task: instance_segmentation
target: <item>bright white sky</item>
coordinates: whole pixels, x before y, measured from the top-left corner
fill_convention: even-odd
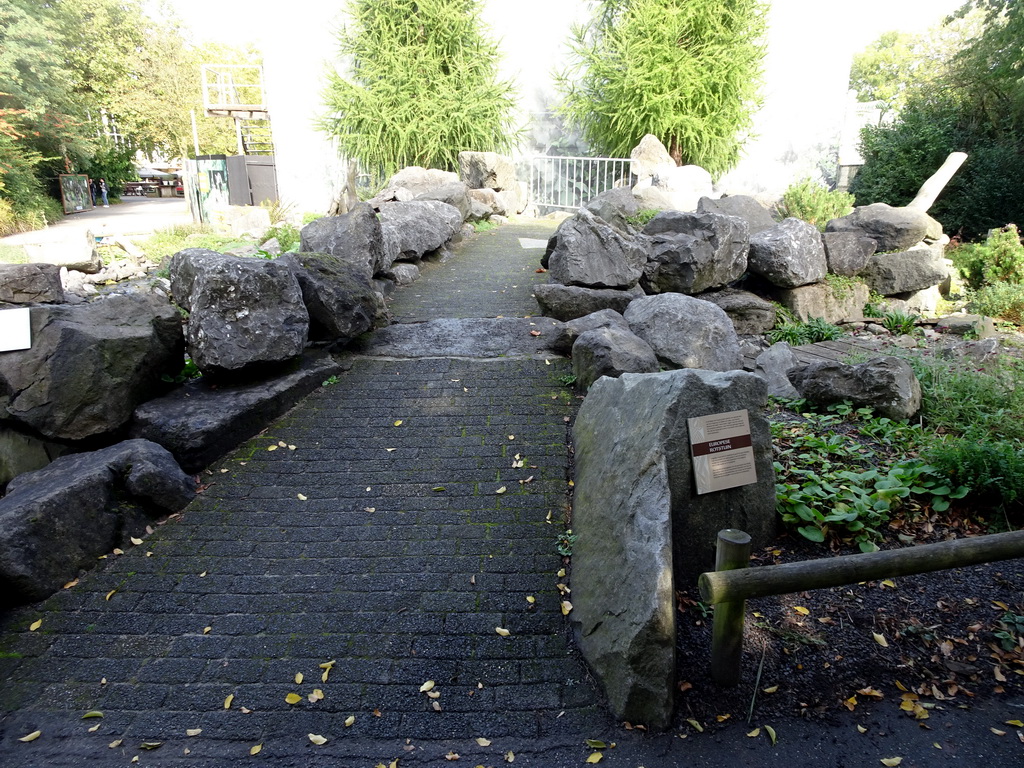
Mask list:
[[[888,30],[922,31],[962,5],[962,0],[775,0],[775,6],[786,6],[787,15],[798,21],[802,7],[813,8],[815,21],[827,8],[835,19],[835,26],[832,30],[808,29],[807,34],[830,34],[846,37],[857,51]],[[198,39],[217,39],[230,43],[256,42],[273,45],[281,14],[293,15],[301,12],[304,1],[292,0],[284,5],[266,0],[174,0],[173,7],[182,19],[194,29]],[[532,25],[543,23],[543,19],[524,18],[522,23]],[[499,0],[514,4],[517,0]],[[557,4],[568,0],[550,0]]]

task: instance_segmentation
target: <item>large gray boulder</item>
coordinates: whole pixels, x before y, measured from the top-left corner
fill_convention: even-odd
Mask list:
[[[299,284],[303,301],[309,314],[309,338],[313,340],[328,340],[344,342],[386,321],[387,311],[382,297],[363,270],[338,257],[317,253],[288,253],[276,260],[291,269]]]
[[[87,231],[79,237],[69,241],[61,240],[32,244],[24,244],[24,248],[30,263],[53,265],[88,274],[94,274],[101,271],[103,264],[98,252],[94,235],[91,231]]]
[[[450,183],[436,187],[418,195],[413,199],[419,201],[437,201],[450,205],[459,211],[464,221],[469,219],[472,208],[472,201],[469,194],[470,190],[466,184],[460,181]]]
[[[833,324],[863,321],[863,308],[868,301],[870,292],[867,285],[859,281],[837,288],[825,282],[788,289],[779,289],[774,292],[777,301],[792,312],[799,320],[806,321],[812,318],[821,318]]]
[[[577,387],[584,392],[601,376],[617,377],[624,373],[649,373],[661,370],[656,355],[648,344],[628,330],[609,326],[585,331],[576,340],[572,347],[572,361]]]
[[[634,217],[640,212],[640,205],[628,187],[618,187],[606,191],[596,196],[586,203],[584,208],[623,233],[632,233],[632,228],[627,219]]]
[[[884,203],[876,203],[857,208],[849,215],[829,221],[826,225],[826,232],[857,232],[873,240],[876,244],[877,250],[881,252],[907,249],[924,240],[939,240],[942,235],[942,225],[925,212],[916,208],[894,207]]]
[[[186,327],[186,343],[190,357],[200,370],[211,373],[236,372],[256,366],[281,363],[301,355],[307,341],[309,318],[297,278],[287,263],[251,258],[234,257],[202,249],[188,249],[174,254],[170,264],[171,288],[175,301],[189,312]]]
[[[934,246],[920,245],[904,251],[892,253],[875,253],[860,274],[871,289],[884,296],[918,291],[940,284],[949,276],[948,267]]]
[[[3,487],[15,477],[21,474],[41,469],[58,457],[69,451],[68,446],[48,441],[27,434],[0,423],[0,487]]]
[[[703,197],[698,201],[697,212],[702,213],[714,213],[741,218],[747,223],[749,234],[753,235],[773,227],[776,223],[769,210],[759,203],[755,198],[745,195],[730,195],[715,199],[708,197]]]
[[[75,441],[113,432],[126,423],[136,405],[161,393],[161,375],[175,375],[181,371],[184,351],[180,316],[167,300],[148,294],[112,296],[86,304],[37,306],[30,308],[32,343],[31,349],[0,353],[0,420],[14,421],[50,439]]]
[[[660,169],[667,166],[674,167],[676,164],[662,142],[652,134],[646,134],[631,151],[630,158],[630,173],[639,180],[652,177]]]
[[[576,339],[585,332],[600,328],[614,328],[625,331],[629,331],[629,327],[621,313],[611,309],[603,309],[563,323],[559,329],[552,344],[552,349],[565,354],[569,354]]]
[[[875,357],[863,364],[851,365],[829,361],[815,362],[788,370],[788,378],[803,398],[815,403],[826,405],[848,400],[858,407],[865,406],[873,408],[879,415],[892,419],[908,419],[918,412],[921,404],[921,387],[910,365],[905,361],[892,357]]]
[[[474,221],[486,219],[493,215],[507,216],[510,212],[506,207],[506,200],[493,190],[486,188],[479,189],[469,189],[468,193],[470,204],[470,215],[466,221]]]
[[[742,368],[742,360],[736,331],[727,313],[715,304],[678,293],[668,293],[634,299],[623,313],[633,333],[646,341],[654,350],[659,359],[669,366],[677,368],[696,368],[715,371],[727,371]]]
[[[688,370],[600,379],[592,386],[574,424],[575,488],[573,523],[572,620],[581,652],[602,683],[615,718],[662,729],[670,725],[675,688],[675,589],[692,589],[700,572],[713,569],[715,537],[721,528],[739,528],[751,534],[755,548],[767,544],[775,530],[775,495],[769,424],[761,414],[767,398],[764,381],[744,372],[718,373]],[[748,410],[757,483],[698,496],[696,492],[687,418]]]
[[[428,169],[418,166],[409,166],[400,170],[391,177],[380,192],[369,202],[373,207],[378,208],[384,203],[394,201],[407,202],[419,195],[441,186],[459,181],[458,174],[437,169]]]
[[[440,249],[451,241],[463,224],[463,216],[457,208],[439,201],[422,200],[416,201],[391,203],[382,207],[379,213],[385,247],[385,257],[383,269],[388,269],[395,260],[414,261]]]
[[[665,293],[669,292],[694,294],[725,286],[741,277],[747,269],[749,238],[746,222],[739,218],[711,213],[687,213],[672,210],[661,212],[649,221],[642,232],[650,238],[648,261],[644,268],[643,285],[648,293]]]
[[[493,152],[462,151],[458,153],[459,171],[459,177],[469,188],[489,188],[496,191],[515,190],[518,184],[515,166],[511,159]]]
[[[776,325],[776,309],[771,303],[750,292],[734,289],[727,289],[702,294],[695,298],[713,303],[725,311],[732,323],[737,334],[746,335],[755,335],[764,334]]]
[[[785,342],[777,342],[764,351],[756,358],[754,373],[766,381],[769,395],[780,398],[795,399],[799,397],[799,393],[789,380],[788,373],[791,369],[798,367],[800,363],[790,345]]]
[[[825,232],[821,237],[826,256],[829,273],[843,276],[856,276],[865,268],[869,259],[876,251],[876,242],[856,230],[846,232]]]
[[[359,203],[348,213],[338,216],[321,217],[304,226],[301,231],[300,251],[328,254],[344,261],[363,272],[369,278],[386,268],[382,231],[380,222],[372,206],[366,203]]]
[[[47,303],[62,303],[64,299],[64,291],[60,276],[60,267],[56,265],[40,264],[0,264],[0,306],[7,304],[17,305]]]
[[[668,166],[661,166],[651,178],[639,181],[632,189],[642,208],[671,209],[682,211],[695,211],[701,198],[713,194],[713,182],[710,173],[700,166],[690,165],[676,167],[674,163]]]
[[[61,457],[43,469],[21,475],[10,482],[6,496],[0,500],[0,601],[9,605],[43,600],[79,574],[79,570],[94,567],[98,557],[127,542],[128,537],[140,534],[151,519],[182,509],[195,495],[195,482],[177,466],[169,452],[148,440],[129,440],[99,451]]]
[[[205,377],[193,381],[163,397],[149,401],[136,408],[130,428],[130,435],[158,443],[171,452],[184,470],[191,473],[202,470],[249,438],[253,437],[332,376],[342,373],[342,366],[325,353],[306,353],[288,370],[275,377],[257,382],[241,383],[222,382],[212,383]]]
[[[827,273],[827,262],[819,231],[812,225],[791,216],[771,228],[751,236],[748,264],[751,272],[761,275],[774,285],[785,289],[822,281]]]
[[[549,258],[549,268],[552,282],[591,288],[631,288],[640,280],[647,257],[645,244],[636,237],[625,235],[586,209],[582,209],[558,228],[556,243]]]
[[[606,289],[597,289],[563,285],[556,283],[534,285],[534,295],[538,302],[542,315],[564,321],[573,320],[604,309],[610,309],[622,314],[631,301],[645,295],[641,287],[635,286],[628,290]]]

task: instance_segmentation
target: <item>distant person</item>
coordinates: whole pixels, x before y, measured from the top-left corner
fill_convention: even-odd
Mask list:
[[[100,178],[97,183],[97,198],[102,199],[103,205],[105,208],[109,207],[108,200],[108,188],[104,178]]]
[[[95,207],[98,194],[99,183],[97,179],[90,179],[88,183],[88,187],[90,192],[91,200],[92,205]]]

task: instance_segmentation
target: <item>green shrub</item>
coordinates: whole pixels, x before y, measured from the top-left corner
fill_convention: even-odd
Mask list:
[[[782,199],[776,206],[780,216],[797,218],[812,224],[822,231],[829,220],[847,215],[852,212],[853,202],[853,195],[835,190],[831,191],[815,180],[808,178],[790,185],[784,193]]]
[[[990,231],[984,243],[965,244],[949,252],[956,268],[969,287],[976,290],[988,285],[1004,282],[1016,284],[1024,283],[1024,249],[1016,225],[1010,223],[1004,227]]]
[[[980,289],[972,295],[967,306],[971,312],[1001,319],[1013,323],[1018,326],[1024,326],[1024,285],[1020,285],[1005,283],[997,283]]]
[[[914,314],[907,314],[897,310],[891,310],[884,313],[881,318],[881,324],[884,328],[897,335],[912,335],[916,330],[916,324],[920,317]]]
[[[844,334],[841,329],[819,317],[803,322],[791,319],[791,315],[784,318],[780,324],[767,333],[767,337],[773,343],[785,341],[791,345],[796,346],[841,338]]]
[[[1024,361],[1009,357],[1002,357],[988,364],[980,371],[972,361],[921,357],[909,354],[905,359],[913,368],[922,388],[922,415],[929,428],[943,434],[963,437],[977,441],[1008,440],[1024,441]]]
[[[304,225],[308,224],[317,219],[324,217],[327,214],[320,213],[306,212],[302,214],[302,224]]]
[[[263,242],[273,238],[277,239],[282,252],[298,251],[300,244],[300,230],[292,224],[286,223],[281,223],[268,229],[262,238]]]
[[[662,212],[658,209],[640,209],[635,215],[627,217],[626,218],[627,223],[636,228],[641,229],[659,213]]]
[[[977,504],[993,504],[1003,507],[1021,503],[1024,490],[1024,448],[1020,443],[1004,441],[980,442],[973,440],[957,439],[943,442],[928,448],[924,453],[924,458],[955,483],[969,484],[972,488],[972,500]]]

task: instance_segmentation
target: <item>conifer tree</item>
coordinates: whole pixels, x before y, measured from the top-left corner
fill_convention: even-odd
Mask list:
[[[700,164],[716,177],[735,166],[758,103],[766,7],[758,0],[601,0],[590,23],[573,29],[572,50],[576,62],[558,79],[564,98],[561,110],[569,122],[579,127],[585,139],[598,151],[614,157],[625,157],[644,135],[650,132],[660,139],[678,164]]]
[[[511,84],[497,79],[498,48],[483,34],[479,0],[352,0],[349,11],[352,22],[339,35],[340,52],[348,72],[330,74],[324,98],[330,114],[321,121],[321,128],[336,138],[341,153],[359,160],[368,172],[383,176],[409,165],[456,170],[458,151],[507,151],[515,139],[512,124],[514,98]]]

